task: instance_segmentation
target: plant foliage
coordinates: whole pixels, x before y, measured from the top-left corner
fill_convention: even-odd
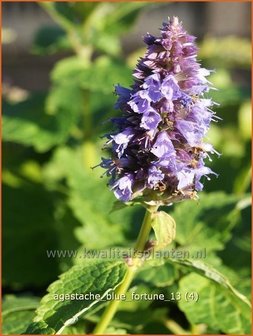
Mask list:
[[[4,296],[3,307],[3,334],[76,334],[91,333],[99,319],[104,305],[103,297],[121,284],[126,272],[126,261],[123,257],[109,258],[91,258],[88,251],[106,251],[115,246],[127,254],[127,248],[132,247],[138,233],[144,210],[137,206],[113,206],[115,199],[106,186],[106,179],[100,179],[101,168],[92,169],[104,154],[101,150],[101,137],[108,129],[108,118],[115,115],[113,90],[114,84],[131,85],[131,65],[143,52],[138,50],[126,57],[122,51],[121,36],[130,30],[142,10],[149,10],[150,4],[143,2],[114,3],[92,2],[45,2],[40,4],[57,24],[42,28],[35,35],[32,51],[41,57],[56,54],[60,57],[51,72],[51,86],[47,92],[29,93],[27,97],[13,101],[8,95],[3,97],[3,283]],[[201,193],[199,201],[188,201],[163,208],[152,220],[155,251],[161,253],[162,257],[151,255],[139,270],[127,295],[129,300],[123,301],[107,332],[111,334],[188,334],[251,334],[250,291],[250,134],[250,96],[248,83],[234,80],[235,71],[249,74],[250,58],[250,43],[245,39],[208,37],[200,44],[200,55],[207,67],[217,69],[211,80],[218,89],[213,98],[220,103],[217,113],[223,120],[211,129],[209,136],[216,149],[222,153],[221,159],[212,161],[212,169],[219,173],[219,178],[205,183],[205,193]],[[95,293],[101,296],[96,300],[55,300],[54,295]],[[163,294],[166,300],[130,300],[132,293]],[[65,254],[50,256],[49,251],[65,251]]]

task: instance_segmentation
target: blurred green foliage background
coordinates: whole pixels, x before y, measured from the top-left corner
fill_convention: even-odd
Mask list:
[[[30,321],[39,297],[45,294],[47,286],[76,261],[71,258],[48,258],[45,250],[90,248],[127,247],[132,245],[138,231],[144,211],[137,207],[110,213],[115,198],[106,186],[106,178],[101,179],[102,169],[90,169],[99,163],[101,155],[106,155],[101,149],[104,140],[100,137],[111,127],[108,118],[119,113],[113,109],[115,101],[113,86],[118,83],[128,86],[132,84],[131,73],[136,61],[144,52],[143,48],[126,53],[122,48],[121,37],[130,30],[141,12],[146,10],[151,4],[142,2],[122,3],[40,3],[58,26],[44,26],[34,34],[32,51],[39,58],[54,54],[62,56],[54,65],[50,75],[51,84],[47,92],[30,92],[4,84],[3,100],[3,289],[6,296],[4,303],[6,314],[5,333],[21,333]],[[199,58],[205,67],[215,69],[210,79],[218,90],[210,94],[220,105],[215,111],[223,120],[213,125],[207,138],[222,155],[220,159],[214,156],[210,166],[220,177],[205,182],[205,193],[201,193],[199,204],[189,201],[167,210],[176,218],[178,231],[175,247],[192,249],[206,248],[208,261],[228,276],[232,283],[246,295],[250,297],[250,253],[251,249],[250,232],[251,125],[250,79],[251,48],[249,39],[238,36],[215,37],[209,34],[199,41]],[[207,316],[199,320],[182,304],[170,303],[135,302],[124,305],[117,315],[111,333],[183,333],[216,333],[229,331],[227,326],[218,326]],[[187,287],[186,273],[173,268],[163,268],[164,275],[149,269],[145,277],[138,277],[139,290],[145,292],[160,291],[165,293],[180,290],[182,278]],[[69,328],[68,333],[90,332],[94,322],[98,319],[99,312],[94,316],[78,322],[75,326]],[[8,309],[15,309],[21,306],[31,308],[15,314],[8,313]],[[172,14],[168,4],[164,8],[165,17]],[[198,290],[197,279],[190,280]],[[23,320],[22,325],[14,321]],[[4,31],[6,40],[9,35]]]

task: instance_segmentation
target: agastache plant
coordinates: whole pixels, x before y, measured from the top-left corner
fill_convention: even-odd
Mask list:
[[[170,215],[162,211],[158,211],[159,205],[168,205],[180,200],[197,197],[197,192],[203,189],[202,179],[214,173],[209,167],[205,166],[205,159],[215,152],[214,148],[203,140],[206,135],[212,120],[217,118],[211,108],[214,104],[210,98],[205,98],[204,94],[212,88],[211,84],[206,77],[210,74],[209,70],[201,67],[197,60],[197,48],[195,44],[195,37],[188,35],[177,18],[175,17],[161,27],[161,37],[157,37],[147,34],[144,39],[147,46],[146,54],[139,61],[133,73],[134,83],[130,90],[119,85],[115,87],[118,99],[115,107],[122,111],[122,116],[111,119],[117,130],[111,134],[107,135],[108,140],[106,146],[111,151],[111,159],[102,158],[101,166],[107,169],[107,173],[110,177],[109,185],[118,200],[124,202],[140,202],[147,210],[134,249],[135,253],[133,257],[126,257],[128,269],[122,282],[116,289],[114,294],[119,295],[126,293],[138,268],[146,260],[141,254],[146,250],[164,249],[175,237],[175,221]],[[102,334],[107,328],[117,309],[119,302],[114,300],[109,303],[93,333]],[[149,241],[151,227],[155,233],[156,241]]]
[[[188,35],[176,17],[163,24],[160,38],[147,34],[144,39],[147,49],[145,56],[140,59],[133,73],[134,83],[131,89],[117,85],[115,89],[118,99],[115,107],[121,110],[123,116],[111,119],[117,130],[108,136],[107,146],[111,151],[111,159],[102,159],[101,166],[107,169],[107,175],[111,176],[109,184],[118,200],[125,202],[140,199],[150,204],[168,204],[186,198],[196,198],[196,192],[202,190],[203,186],[202,181],[204,176],[214,174],[210,168],[204,165],[207,157],[211,160],[209,154],[215,152],[212,145],[203,141],[212,120],[217,118],[211,108],[215,103],[209,98],[204,98],[204,94],[212,88],[211,84],[206,77],[210,74],[209,70],[201,67],[197,60],[197,49],[194,36]]]

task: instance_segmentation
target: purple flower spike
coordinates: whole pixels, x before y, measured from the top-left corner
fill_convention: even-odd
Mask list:
[[[124,151],[127,147],[129,142],[134,135],[134,134],[133,130],[129,127],[124,130],[124,131],[110,137],[113,139],[114,145],[114,149],[117,154],[118,158],[119,158],[123,155]]]
[[[211,160],[210,155],[216,152],[211,144],[205,143],[203,139],[209,129],[211,121],[215,118],[215,114],[211,109],[215,103],[209,98],[203,96],[212,87],[206,77],[210,74],[209,70],[202,68],[197,61],[197,48],[195,44],[195,37],[187,34],[178,19],[175,17],[162,25],[160,38],[147,34],[144,39],[147,46],[146,54],[139,61],[133,73],[134,83],[130,89],[117,85],[115,89],[118,99],[115,107],[123,112],[120,117],[111,119],[117,131],[108,136],[108,144],[111,151],[111,159],[102,159],[101,166],[111,178],[109,185],[118,199],[124,202],[135,200],[157,205],[166,204],[187,198],[195,198],[197,192],[203,189],[203,178],[209,179],[209,174],[214,174],[211,169],[205,166],[205,159]]]
[[[174,154],[175,154],[175,149],[171,140],[170,139],[168,134],[166,133],[168,132],[163,131],[158,134],[155,142],[152,149],[151,148],[151,153],[155,154],[158,158],[161,158],[165,156],[170,156]]]
[[[149,168],[149,174],[147,184],[148,182],[148,187],[153,188],[158,184],[156,183],[158,183],[164,179],[164,175],[157,167],[153,166]]]
[[[133,176],[129,174],[127,175],[126,175],[117,180],[112,186],[112,190],[114,191],[115,196],[125,202],[130,200],[131,199],[132,191]]]
[[[155,110],[151,108],[151,109],[145,112],[142,117],[140,126],[145,129],[150,130],[155,130],[162,119],[159,113],[155,111]]]

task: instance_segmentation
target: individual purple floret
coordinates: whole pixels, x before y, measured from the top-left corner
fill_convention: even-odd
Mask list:
[[[161,32],[161,37],[155,37],[149,34],[145,36],[144,41],[147,45],[146,54],[139,61],[133,75],[135,80],[132,89],[116,86],[116,92],[118,99],[115,107],[121,110],[123,116],[111,119],[117,130],[112,134],[108,135],[107,147],[111,150],[111,159],[102,159],[101,167],[107,169],[107,173],[111,178],[109,184],[115,195],[118,199],[124,202],[136,199],[153,204],[168,204],[177,200],[196,197],[196,192],[202,190],[201,178],[210,174],[214,174],[211,169],[205,166],[204,159],[208,157],[211,161],[209,154],[215,152],[211,145],[203,142],[211,122],[215,117],[215,113],[210,109],[214,104],[210,98],[205,98],[204,93],[210,91],[211,85],[206,78],[211,72],[201,67],[197,60],[197,48],[195,44],[195,37],[188,35],[176,16],[167,23],[164,23]]]

